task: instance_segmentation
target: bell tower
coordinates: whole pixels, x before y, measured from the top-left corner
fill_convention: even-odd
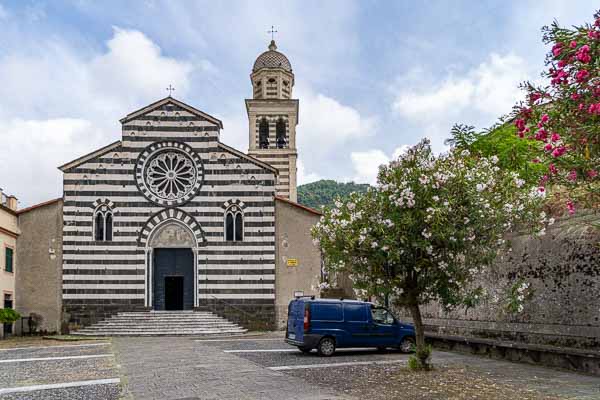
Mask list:
[[[275,167],[279,172],[276,184],[276,195],[286,198],[297,203],[297,169],[296,126],[298,122],[298,111],[299,101],[292,98],[292,91],[294,84],[294,76],[290,62],[285,55],[278,51],[274,40],[271,40],[267,51],[259,55],[254,64],[250,77],[253,89],[253,98],[245,100],[249,124],[249,147],[248,154]]]

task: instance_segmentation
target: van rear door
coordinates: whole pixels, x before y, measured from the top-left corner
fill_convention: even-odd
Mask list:
[[[304,314],[305,302],[301,300],[292,300],[288,307],[288,317],[287,334],[287,338],[293,340],[301,342],[303,341],[304,329]]]

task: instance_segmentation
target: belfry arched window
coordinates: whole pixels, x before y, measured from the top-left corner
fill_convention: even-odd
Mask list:
[[[286,146],[286,123],[284,119],[280,117],[276,124],[276,140],[277,148],[285,148]]]
[[[113,241],[113,214],[112,210],[105,205],[101,205],[95,209],[93,223],[93,235],[95,241]]]
[[[225,241],[242,241],[243,239],[244,228],[243,223],[243,217],[242,212],[240,208],[236,206],[232,206],[226,210],[225,215]]]
[[[266,118],[262,118],[259,124],[259,148],[268,148],[269,146],[269,126],[268,122]]]

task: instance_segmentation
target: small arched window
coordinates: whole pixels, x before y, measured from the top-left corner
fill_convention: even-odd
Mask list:
[[[269,146],[269,126],[268,122],[266,118],[262,118],[259,124],[259,148],[268,148]]]
[[[93,235],[95,241],[113,241],[113,214],[111,209],[106,205],[102,205],[97,207],[94,214],[93,225]]]
[[[243,216],[241,210],[237,207],[234,206],[229,208],[226,212],[225,217],[225,241],[243,241]]]
[[[94,219],[94,238],[96,241],[100,241],[104,240],[104,214],[101,212],[97,212]]]
[[[286,124],[285,119],[281,118],[277,121],[276,126],[276,140],[277,148],[285,148],[286,146]]]

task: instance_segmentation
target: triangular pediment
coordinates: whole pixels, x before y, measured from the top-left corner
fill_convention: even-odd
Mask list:
[[[178,109],[184,110],[197,116],[213,123],[223,129],[222,121],[189,105],[178,100],[172,97],[167,97],[142,108],[129,114],[119,121],[124,124],[141,116],[157,110],[160,110],[170,105]]]

